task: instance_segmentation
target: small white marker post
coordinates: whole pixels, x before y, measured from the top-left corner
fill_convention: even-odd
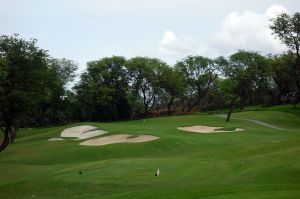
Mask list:
[[[155,176],[159,176],[160,174],[160,169],[158,168],[156,173]]]

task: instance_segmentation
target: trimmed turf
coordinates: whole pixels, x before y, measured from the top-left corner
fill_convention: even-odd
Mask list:
[[[58,136],[63,129],[77,124],[58,127],[32,129],[20,132],[15,144],[10,145],[0,156],[0,198],[88,198],[102,198],[107,199],[118,198],[129,199],[142,198],[146,199],[161,198],[205,198],[210,199],[219,198],[256,198],[260,199],[267,198],[300,198],[300,118],[288,113],[268,111],[248,111],[250,112],[234,113],[233,116],[257,119],[288,129],[284,131],[272,129],[249,122],[233,119],[227,124],[223,118],[212,115],[197,115],[165,117],[127,122],[105,123],[83,123],[94,125],[110,133],[106,135],[125,133],[132,135],[143,134],[149,134],[159,136],[158,140],[142,143],[124,143],[95,147],[79,146],[80,141],[70,140],[48,142],[47,139]],[[180,126],[200,125],[242,128],[246,131],[229,133],[207,134],[186,132],[175,129]],[[155,178],[154,173],[160,167],[160,176]]]

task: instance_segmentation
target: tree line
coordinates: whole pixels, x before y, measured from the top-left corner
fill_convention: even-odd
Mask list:
[[[289,103],[298,103],[296,82],[292,80],[295,57],[292,53],[264,56],[257,52],[240,50],[228,57],[220,57],[213,59],[201,56],[189,56],[171,66],[156,58],[137,57],[127,60],[123,57],[117,56],[109,57],[88,63],[87,71],[82,74],[80,80],[74,88],[73,102],[77,108],[77,119],[87,121],[113,121],[121,119],[131,119],[153,115],[169,115],[175,112],[189,112],[193,110],[211,110],[227,108],[231,109],[238,108],[242,109],[246,105],[263,104],[267,106]]]
[[[69,85],[74,79],[77,65],[74,61],[66,59],[57,59],[50,56],[47,51],[38,47],[35,39],[25,40],[16,35],[10,36],[4,35],[0,37],[0,126],[4,136],[0,148],[1,152],[10,142],[14,142],[17,128],[36,126],[56,125],[76,121],[110,121],[135,119],[143,117],[162,115],[169,115],[176,113],[222,109],[229,109],[227,120],[229,120],[231,112],[237,108],[242,109],[247,105],[263,104],[267,106],[289,103],[298,103],[300,98],[299,45],[299,38],[300,14],[296,13],[292,15],[282,14],[273,19],[271,29],[275,35],[290,49],[286,52],[278,55],[263,55],[259,52],[240,50],[227,57],[221,56],[213,59],[202,56],[189,56],[177,62],[172,66],[157,58],[141,57],[135,57],[130,59],[120,56],[107,57],[97,60],[88,62],[86,71],[80,75],[80,79],[71,89]]]

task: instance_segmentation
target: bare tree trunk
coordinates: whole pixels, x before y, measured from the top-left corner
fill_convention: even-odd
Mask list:
[[[148,112],[151,112],[153,109],[156,103],[156,98],[154,92],[153,95],[150,100],[149,102],[148,100],[148,104],[151,103],[152,100],[152,105],[151,106],[148,110]]]
[[[144,89],[142,89],[143,96],[144,110],[144,116],[147,116],[148,112],[148,103],[146,98],[146,94]]]
[[[191,98],[187,99],[187,108],[186,112],[190,112],[194,107],[195,105],[194,104],[196,103],[193,103],[193,97],[189,97]]]
[[[10,143],[13,143],[16,137],[16,128],[15,127],[11,127],[9,130],[10,139]]]
[[[230,110],[227,114],[226,122],[229,122],[230,120],[231,115],[233,111],[231,108]]]
[[[231,107],[228,113],[227,114],[226,122],[229,122],[231,117],[231,115],[235,108],[235,105],[231,105]]]
[[[171,115],[171,107],[174,101],[174,97],[170,97],[172,98],[170,99],[168,104],[167,105],[167,110],[168,108],[167,112],[169,112],[166,114]]]
[[[9,131],[10,127],[5,127],[4,131],[3,129],[4,136],[3,140],[0,146],[0,152],[4,150],[9,144],[10,141],[9,136]]]
[[[135,114],[133,110],[130,117],[132,121],[133,120],[135,116]]]
[[[171,113],[171,105],[172,104],[168,103],[167,108],[167,114],[170,115]]]
[[[184,99],[182,100],[181,101],[182,107],[181,108],[181,112],[184,112],[185,110],[185,101],[187,100]]]

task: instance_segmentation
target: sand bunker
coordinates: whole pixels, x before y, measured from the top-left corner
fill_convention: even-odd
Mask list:
[[[61,134],[61,137],[69,137],[76,138],[80,140],[83,139],[85,139],[97,136],[102,135],[108,132],[100,130],[95,130],[97,127],[92,126],[88,125],[84,125],[82,126],[78,126],[65,129],[63,131]]]
[[[150,141],[155,140],[160,138],[155,136],[149,135],[138,135],[135,137],[133,137],[127,134],[117,134],[119,135],[114,135],[103,137],[92,139],[80,143],[80,145],[91,146],[98,146],[116,143],[133,143]]]
[[[63,137],[68,138],[75,138],[76,140],[80,140],[84,139],[93,138],[88,140],[80,143],[80,145],[92,146],[96,146],[125,142],[131,143],[142,142],[150,141],[160,138],[155,136],[149,135],[141,135],[133,136],[126,134],[122,134],[107,136],[106,137],[94,138],[93,137],[99,136],[109,132],[99,130],[95,130],[97,127],[92,126],[88,125],[82,125],[84,126],[79,126],[68,128],[63,130],[61,134],[61,137],[55,138],[51,138],[47,141],[53,141],[64,140]]]
[[[197,126],[182,127],[178,127],[179,130],[187,131],[191,132],[202,133],[215,133],[228,132],[241,131],[245,129],[236,128],[236,129],[232,131],[224,130],[218,130],[224,128],[222,127],[216,127],[200,125],[195,125]]]
[[[65,129],[61,132],[61,137],[57,137],[48,139],[48,141],[56,141],[65,140],[62,138],[74,138],[75,140],[79,140],[86,139],[102,135],[106,133],[107,133],[107,131],[97,130],[94,129],[98,128],[93,126],[87,125],[81,125],[83,126],[78,126]]]
[[[63,130],[61,134],[61,137],[79,137],[82,133],[96,129],[97,127],[92,126],[88,125],[82,125],[84,126],[79,126],[68,128]]]
[[[78,138],[79,140],[84,139],[90,138],[105,134],[106,133],[108,132],[106,131],[98,130],[94,130],[92,131],[88,131],[83,133],[78,136]]]
[[[60,141],[65,139],[61,138],[57,137],[59,138],[51,138],[47,140],[49,141]]]

